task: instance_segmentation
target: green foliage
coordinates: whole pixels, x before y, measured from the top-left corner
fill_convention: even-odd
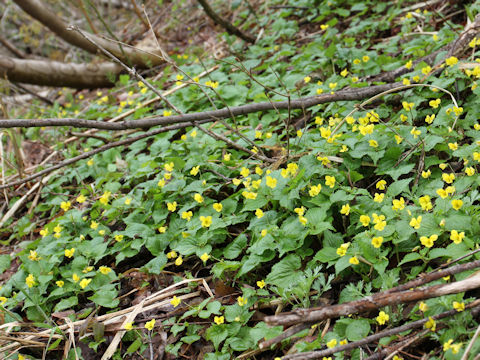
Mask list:
[[[208,299],[188,306],[181,315],[162,323],[179,340],[167,346],[167,351],[177,356],[183,343],[210,342],[215,352],[204,356],[208,359],[230,358],[233,353],[256,349],[260,340],[277,336],[283,329],[252,320],[254,304],[267,304],[277,298],[292,307],[313,307],[333,286],[339,295],[331,301],[343,304],[416,277],[419,273],[465,255],[478,247],[480,216],[478,197],[480,149],[477,73],[463,71],[458,64],[446,64],[440,76],[428,75],[425,62],[401,78],[447,90],[455,95],[458,108],[444,91],[422,86],[383,96],[382,102],[354,111],[355,102],[340,101],[313,107],[309,124],[298,132],[284,126],[288,117],[301,118],[301,110],[258,113],[235,117],[235,132],[228,132],[229,139],[254,150],[239,134],[248,139],[270,156],[290,152],[272,167],[193,128],[163,133],[123,148],[111,149],[67,169],[42,189],[42,199],[32,219],[26,216],[15,224],[15,237],[24,240],[17,256],[21,268],[0,291],[6,299],[5,307],[12,309],[19,303],[31,321],[44,321],[40,309],[47,314],[71,308],[79,310],[87,299],[111,311],[120,307],[120,289],[129,277],[124,272],[134,264],[151,279],[165,270],[186,274],[204,265],[202,275],[217,278],[237,288],[237,300]],[[242,45],[226,35],[233,52],[241,53],[243,66],[253,72],[256,81],[229,64],[238,62],[234,56],[223,59],[218,70],[209,75],[205,90],[219,107],[286,99],[261,85],[293,98],[370,85],[360,78],[404,66],[450,42],[463,27],[450,21],[432,26],[433,12],[419,14],[426,19],[423,31],[436,31],[436,35],[403,36],[412,32],[420,20],[398,7],[372,1],[316,1],[316,11],[309,1],[291,1],[291,5],[311,7],[304,16],[320,32],[306,42],[295,42],[300,33],[296,9],[286,9],[266,15],[260,22],[269,24],[259,41],[244,51]],[[117,105],[110,94],[100,94],[82,112],[86,119],[109,119],[154,96],[141,84],[123,75],[118,84],[129,89],[128,99]],[[307,351],[345,340],[354,342],[372,334],[378,323],[374,318],[354,317],[337,319],[333,330],[322,339],[297,344],[298,349]],[[212,108],[197,85],[191,84],[171,95],[170,101],[186,112],[201,112]],[[465,342],[472,333],[452,320],[430,337],[440,344]],[[404,315],[408,321],[451,309],[453,301],[464,302],[463,294],[426,301],[429,310],[424,313],[417,308]],[[69,106],[48,108],[42,116],[69,116],[81,110],[82,100],[76,97]],[[72,156],[103,143],[92,137],[80,146],[57,144]],[[147,116],[167,115],[164,108],[138,108],[127,122]],[[67,129],[28,130],[28,135],[52,140]],[[388,42],[371,43],[377,33],[396,26],[398,31]],[[143,345],[140,332],[127,340],[127,353],[134,353]],[[194,61],[181,67],[192,78],[204,70]],[[383,309],[393,323],[402,322],[402,309]],[[0,270],[10,267],[10,256],[0,256]],[[218,133],[226,132],[223,124],[213,123],[209,129]],[[168,81],[181,81],[171,69],[167,69]],[[472,322],[466,313],[461,323]],[[456,359],[451,349],[444,356]],[[339,26],[348,20],[349,25],[341,31]],[[334,286],[334,279],[348,283]],[[195,325],[190,318],[205,320]],[[108,139],[113,135],[101,132]]]

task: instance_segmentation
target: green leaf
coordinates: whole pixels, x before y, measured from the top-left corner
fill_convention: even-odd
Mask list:
[[[146,264],[145,267],[150,274],[156,274],[156,275],[160,274],[167,262],[167,258],[166,255],[162,253],[157,256]]]
[[[11,262],[10,255],[0,255],[0,273],[2,273],[10,267]]]
[[[246,234],[242,233],[232,242],[224,249],[223,254],[225,258],[230,259],[234,259],[240,255],[243,250],[247,245],[247,239]]]
[[[77,305],[78,303],[78,297],[76,296],[72,296],[65,299],[60,300],[56,305],[54,309],[55,312],[63,311],[62,310],[71,308]]]
[[[367,319],[359,319],[350,323],[347,327],[345,332],[346,334],[346,338],[350,341],[357,341],[362,339],[366,337],[370,331],[370,325]]]
[[[279,262],[273,266],[271,271],[266,279],[266,283],[278,286],[282,288],[288,288],[291,284],[295,284],[298,280],[300,275],[298,271],[301,265],[301,261],[300,257],[294,254],[289,254]]]
[[[216,350],[217,350],[221,342],[225,340],[228,336],[228,332],[225,324],[221,324],[223,325],[213,325],[209,328],[207,329],[206,334],[206,339],[213,342],[213,344]]]
[[[108,308],[115,308],[119,303],[119,299],[117,299],[117,291],[113,290],[98,290],[91,296],[88,299],[92,300],[95,304]]]

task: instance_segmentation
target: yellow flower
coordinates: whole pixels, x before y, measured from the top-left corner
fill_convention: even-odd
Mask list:
[[[475,170],[474,167],[469,167],[465,168],[465,173],[469,176],[473,176],[475,174]]]
[[[385,193],[375,193],[374,196],[374,202],[380,203],[383,202]]]
[[[94,162],[94,161],[95,160],[91,159],[87,161],[87,165],[89,166],[93,166]]]
[[[340,212],[342,214],[348,216],[350,212],[350,208],[349,204],[344,204],[341,209]]]
[[[190,219],[191,219],[193,215],[192,211],[183,211],[181,215],[182,219],[187,219],[185,220],[190,221]]]
[[[202,203],[204,199],[203,200],[203,196],[199,193],[196,193],[194,196],[194,200],[199,203]]]
[[[263,229],[261,232],[261,236],[264,237],[267,235],[268,231],[267,229]]]
[[[207,228],[211,226],[212,222],[212,216],[206,216],[208,217],[202,216],[200,216],[201,226]]]
[[[350,246],[350,242],[346,242],[348,243],[341,244],[340,246],[336,251],[337,255],[341,256],[341,257],[345,255],[347,251],[349,246]]]
[[[78,282],[80,279],[80,278],[75,272],[72,276],[72,278],[74,282]]]
[[[144,326],[145,326],[146,329],[150,331],[153,330],[153,329],[155,325],[156,320],[154,319],[149,320],[151,321],[146,322]]]
[[[176,210],[177,204],[175,200],[174,202],[170,203],[171,202],[167,202],[167,209],[172,212],[174,212]]]
[[[404,122],[408,120],[408,117],[406,115],[402,114],[400,114],[400,119],[403,123]]]
[[[428,309],[428,307],[426,303],[422,301],[422,302],[419,303],[419,310],[423,312],[427,311]]]
[[[327,342],[327,344],[326,344],[328,348],[333,348],[337,345],[337,341],[335,338]]]
[[[99,200],[103,205],[107,205],[109,200],[109,198],[111,194],[111,192],[109,191],[105,191],[102,195]]]
[[[193,130],[190,134],[191,137],[194,138],[198,135],[197,134],[196,130]],[[218,85],[218,82],[217,83]]]
[[[461,312],[465,310],[465,304],[463,302],[459,302],[455,301],[453,303],[453,308],[458,311],[456,312]]]
[[[444,173],[442,175],[442,180],[448,184],[451,184],[455,179],[455,174],[453,173],[448,174]]]
[[[409,79],[407,78],[403,78],[402,80],[402,84],[405,85],[410,85],[411,83]]]
[[[385,180],[381,180],[376,183],[376,188],[380,190],[385,190],[386,186],[386,182]]]
[[[433,115],[427,115],[425,119],[425,122],[428,124],[432,124],[435,118],[435,114],[431,114]]]
[[[214,318],[214,322],[218,325],[219,325],[224,323],[224,316],[215,316]]]
[[[82,279],[79,284],[82,289],[85,289],[89,284],[92,280],[93,279]]]
[[[48,229],[41,229],[43,230],[39,230],[41,231],[39,232],[42,237],[44,237],[48,235]]]
[[[72,249],[65,249],[64,254],[65,252],[65,257],[69,258],[73,257],[75,250],[75,248],[70,248]]]
[[[126,324],[125,322],[124,329],[128,331],[128,330],[132,330],[133,326],[133,323],[131,322],[127,322]]]
[[[267,176],[266,179],[266,185],[271,188],[274,189],[276,187],[277,183],[277,179],[270,177],[272,176]]]
[[[453,339],[449,339],[448,341],[443,344],[443,350],[444,352],[448,351],[451,347],[452,342],[453,344]]]
[[[124,204],[128,206],[129,205],[131,204],[132,199],[127,197],[124,202]]]
[[[371,242],[372,244],[375,248],[380,248],[381,244],[382,244],[384,239],[382,238],[384,237],[380,236],[378,237],[373,237]]]
[[[317,95],[319,95],[323,93],[323,89],[319,88],[317,88],[316,91]]]
[[[222,211],[223,207],[224,206],[220,203],[215,203],[211,206],[213,207],[215,211],[220,212]]]
[[[70,201],[66,201],[68,202],[61,202],[60,206],[63,211],[65,212],[69,210],[71,206],[71,205]]]
[[[442,199],[446,199],[444,198],[448,197],[448,192],[446,190],[442,189],[437,189],[436,192]]]
[[[305,226],[308,222],[307,218],[303,216],[299,216],[299,222],[303,225]]]
[[[370,58],[368,55],[366,55],[362,57],[362,61],[364,62],[368,62]]]
[[[413,127],[411,131],[410,132],[413,136],[415,140],[421,133],[421,131],[416,129],[416,127]]]
[[[323,31],[327,29],[328,29],[329,25],[327,24],[321,24],[320,26],[322,31],[323,29]]]
[[[260,219],[261,218],[264,216],[264,212],[260,209],[258,209],[260,208],[256,209],[255,213],[256,217]]]
[[[405,68],[410,69],[411,69],[413,64],[412,60],[410,60],[405,64]]]
[[[429,237],[423,236],[420,239],[421,244],[428,248],[431,248],[434,244],[434,242],[438,239],[438,235],[434,234]]]
[[[170,116],[172,115],[172,111],[166,110],[163,111],[163,116],[166,117]]]
[[[247,177],[250,173],[250,170],[248,168],[242,167],[240,173],[243,177]]]
[[[61,288],[62,287],[64,286],[64,281],[60,280],[58,280],[57,282],[56,280],[56,285]]]
[[[172,259],[177,257],[177,255],[176,251],[175,251],[171,250],[173,251],[168,252],[166,256],[167,256],[167,259]]]
[[[325,166],[329,164],[330,163],[330,159],[329,161],[328,157],[324,156],[318,156],[317,159],[319,161],[321,161],[323,166]]]
[[[329,83],[329,87],[332,91],[337,85],[337,83]]]
[[[452,66],[458,63],[458,58],[454,57],[456,56],[452,56],[448,58],[445,61],[446,65],[451,66]]]
[[[109,267],[105,266],[101,266],[100,265],[99,270],[103,275],[106,275],[112,271],[113,270]]]
[[[95,268],[92,266],[89,266],[85,267],[82,271],[83,273],[87,273],[93,270]]]
[[[463,113],[463,107],[458,107],[454,106],[453,109],[454,113],[455,111],[456,116],[458,116]]]
[[[176,307],[181,303],[181,299],[177,298],[179,297],[174,296],[170,302],[170,304],[174,306],[175,307]]]
[[[420,196],[419,201],[420,205],[424,211],[428,211],[432,209],[433,207],[430,196],[426,195],[421,197]]]
[[[120,234],[118,234],[114,236],[115,241],[120,242],[123,240],[124,235]]]
[[[183,260],[182,256],[178,256],[175,261],[175,265],[178,266],[182,265],[183,261]]]
[[[29,288],[34,287],[32,286],[36,285],[34,276],[33,274],[29,274],[26,278],[25,282]]]
[[[238,297],[237,300],[238,305],[242,307],[248,303],[248,299],[242,297]]]
[[[377,321],[379,325],[383,325],[387,322],[389,321],[389,315],[383,311],[380,311],[378,316],[376,317],[376,321]]]
[[[426,329],[430,329],[433,333],[436,329],[436,324],[435,320],[431,317],[429,317],[427,322],[424,325],[424,326]]]
[[[460,233],[456,230],[452,230],[451,232],[450,239],[456,244],[460,244],[464,238],[465,237],[465,233],[464,232],[460,232]]]
[[[449,146],[450,150],[454,151],[458,149],[458,143],[456,142],[454,143],[448,143],[448,148]]]
[[[451,201],[451,202],[453,209],[458,211],[463,205],[463,201],[459,199],[455,199]]]
[[[255,200],[257,196],[257,193],[245,191],[243,192],[242,193],[242,197],[243,195],[246,199]]]
[[[157,186],[161,188],[162,188],[164,187],[166,183],[165,179],[162,179],[158,181]]]
[[[259,288],[262,289],[264,288],[266,284],[264,280],[260,280],[262,281],[257,281],[256,283]]]
[[[203,253],[200,257],[200,259],[204,262],[206,262],[210,257],[210,255],[206,253]]]
[[[190,171],[190,175],[195,176],[197,175],[199,171],[200,165],[199,165],[195,167],[193,167]]]
[[[361,60],[356,58],[356,59],[353,60],[353,63],[356,64],[356,65],[361,63]]]
[[[342,77],[346,77],[348,75],[348,71],[347,69],[343,69],[340,73],[340,74]]]
[[[413,227],[415,229],[419,229],[422,220],[422,216],[418,216],[417,218],[413,217],[411,219],[409,225]]]
[[[62,229],[60,225],[56,225],[53,230],[55,233],[59,233],[63,230]]]
[[[371,139],[370,141],[369,139],[369,146],[374,148],[378,147],[378,142],[375,140]]]
[[[425,178],[426,179],[431,176],[431,171],[429,170],[425,171],[422,171],[422,178]]]
[[[336,179],[334,178],[336,177],[330,176],[327,175],[325,178],[325,182],[326,186],[330,186],[328,187],[333,188],[335,184]]]
[[[363,226],[366,227],[368,226],[371,220],[369,216],[367,215],[361,215],[359,219]]]
[[[92,220],[90,226],[91,229],[95,230],[97,229],[99,224],[96,222]]]
[[[359,264],[359,261],[357,257],[355,256],[354,256],[350,258],[349,261],[350,264],[357,265]]]
[[[414,105],[414,103],[409,103],[406,101],[402,101],[402,107],[407,111],[411,111],[413,109]]]
[[[34,261],[38,261],[42,258],[40,256],[39,258],[37,251],[35,250],[30,250],[30,255],[27,257],[31,260]]]
[[[424,75],[428,75],[430,73],[432,69],[431,67],[427,65],[428,66],[426,66],[421,69],[421,71]]]
[[[399,198],[401,199],[393,199],[392,201],[392,205],[393,203],[392,209],[396,211],[397,210],[403,210],[405,206],[405,202],[403,197]]]
[[[452,354],[456,354],[460,351],[462,344],[460,343],[456,343],[458,344],[452,344],[451,346]]]

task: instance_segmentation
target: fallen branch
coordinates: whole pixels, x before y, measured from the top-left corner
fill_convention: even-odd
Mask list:
[[[306,109],[314,106],[320,104],[338,101],[350,101],[359,100],[371,97],[386,91],[398,88],[405,89],[405,86],[401,82],[361,88],[352,88],[339,91],[333,94],[326,94],[315,96],[296,99],[289,101],[255,103],[209,111],[170,116],[153,117],[132,121],[125,121],[114,123],[74,118],[66,118],[60,119],[56,118],[38,119],[0,119],[0,128],[25,127],[67,126],[83,128],[92,128],[108,130],[145,129],[160,125],[170,125],[184,122],[203,121],[214,121],[227,118],[234,116],[246,115],[250,113],[272,110],[287,109]]]
[[[392,293],[380,293],[369,296],[362,299],[346,303],[321,308],[305,309],[300,309],[287,313],[274,316],[267,316],[264,321],[270,325],[291,325],[301,323],[317,323],[328,318],[335,318],[352,314],[376,310],[385,306],[397,305],[401,303],[412,302],[447,295],[459,293],[474,289],[480,287],[480,272],[464,280],[446,284],[432,286],[414,290],[400,291]]]
[[[229,22],[220,17],[217,13],[215,13],[206,0],[198,0],[198,2],[202,7],[207,15],[217,24],[223,27],[229,34],[237,36],[246,41],[252,43],[256,41],[255,37],[242,31]]]
[[[421,327],[430,319],[425,318],[404,325],[389,329],[384,330],[372,335],[368,336],[363,339],[328,349],[318,351],[306,352],[298,354],[287,355],[281,358],[283,360],[318,359],[323,357],[327,357],[339,352],[351,350],[378,340],[410,330]],[[456,309],[452,309],[431,317],[435,320],[438,320],[453,316],[459,313]],[[465,310],[474,308],[480,306],[480,300],[476,300],[465,306]]]

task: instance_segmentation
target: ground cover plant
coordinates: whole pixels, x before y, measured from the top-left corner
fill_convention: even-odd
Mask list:
[[[61,90],[52,107],[36,102],[27,108],[10,108],[9,119],[24,119],[21,137],[48,145],[72,163],[50,172],[53,162],[34,169],[46,173],[30,182],[40,184],[16,214],[2,217],[1,241],[7,250],[0,257],[0,268],[5,274],[0,292],[1,320],[0,352],[8,359],[97,358],[308,359],[404,359],[473,359],[480,350],[478,338],[478,273],[480,128],[478,103],[480,2],[456,2],[300,1],[256,2],[256,11],[239,1],[229,4],[238,15],[237,25],[257,36],[253,45],[218,29],[219,57],[204,53],[199,45],[170,51],[170,61],[158,76],[121,75],[113,88],[90,91]],[[29,190],[14,170],[2,163],[6,209],[15,205]],[[73,137],[68,122],[89,119]],[[119,124],[114,132],[98,124]],[[181,117],[192,113],[203,114],[194,119]],[[227,108],[222,114],[205,112]]]

